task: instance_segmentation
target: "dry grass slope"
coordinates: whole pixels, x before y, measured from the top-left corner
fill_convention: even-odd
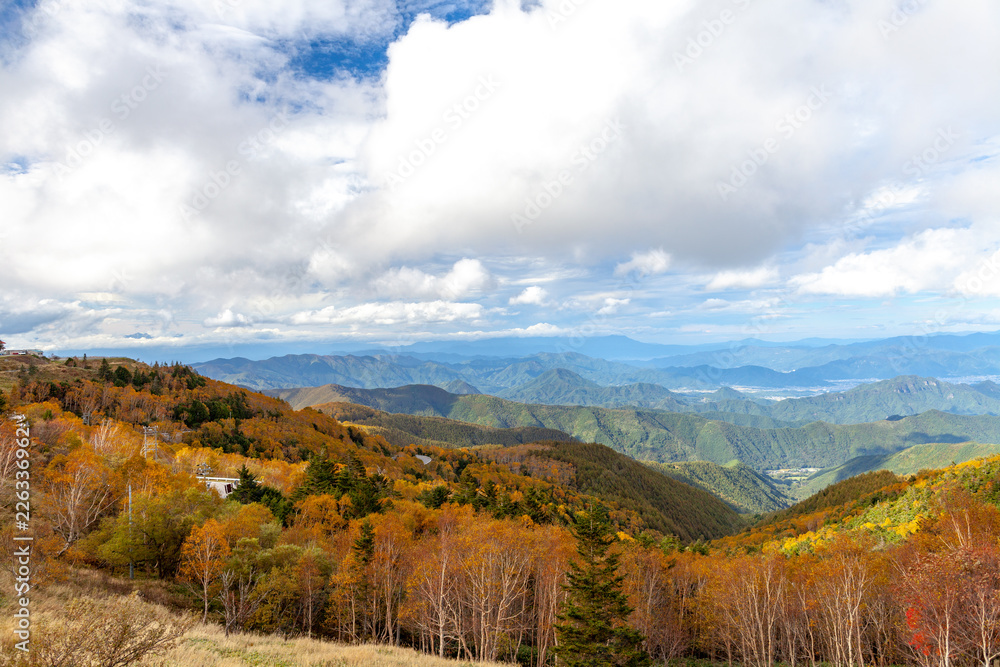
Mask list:
[[[471,667],[473,663],[437,658],[409,649],[378,645],[346,645],[303,638],[284,640],[279,636],[265,636],[249,634],[225,636],[221,628],[216,626],[198,625],[180,639],[179,646],[168,653],[138,664],[148,667],[350,667],[460,667],[464,665]],[[475,663],[476,667],[500,667],[500,663]]]
[[[285,639],[279,635],[242,634],[226,637],[221,626],[197,623],[192,615],[178,610],[184,601],[171,593],[162,581],[129,581],[92,570],[74,569],[32,593],[32,626],[31,649],[27,654],[14,650],[14,601],[2,593],[14,589],[9,572],[0,573],[0,667],[102,667],[106,665],[144,667],[470,667],[473,663],[439,658],[410,649],[381,645],[349,645],[305,638]],[[476,667],[503,667],[502,663],[475,663]]]

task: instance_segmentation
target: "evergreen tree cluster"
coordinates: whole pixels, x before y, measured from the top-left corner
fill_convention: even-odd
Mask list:
[[[226,499],[244,504],[259,503],[271,510],[272,514],[286,525],[293,511],[293,504],[277,489],[260,483],[244,464],[239,471],[239,482],[235,490]]]
[[[607,508],[599,505],[586,512],[580,513],[571,529],[578,542],[577,549],[578,560],[571,561],[565,588],[568,595],[555,630],[560,641],[555,650],[561,664],[571,667],[602,667],[606,666],[643,667],[652,663],[643,646],[644,636],[626,623],[632,610],[623,591],[624,576],[618,573],[620,555],[612,548],[616,540]]]
[[[345,519],[361,518],[374,513],[381,513],[390,507],[391,483],[381,472],[369,476],[364,465],[355,455],[351,455],[346,464],[337,464],[330,460],[325,453],[311,459],[305,473],[305,480],[292,496],[293,501],[311,495],[326,494],[334,496],[339,502],[346,495],[350,500],[350,508],[345,514]]]

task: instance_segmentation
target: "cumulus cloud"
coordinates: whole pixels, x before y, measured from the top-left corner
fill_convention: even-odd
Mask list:
[[[354,335],[366,322],[427,324],[426,332],[455,333],[432,323],[469,322],[495,313],[497,331],[531,327],[526,320],[498,321],[496,285],[524,288],[508,305],[563,303],[562,295],[614,289],[603,268],[615,263],[614,275],[708,274],[707,291],[757,289],[790,274],[797,294],[882,297],[934,289],[974,293],[977,260],[996,252],[1000,78],[983,76],[982,63],[1000,63],[1000,6],[989,0],[926,4],[886,32],[891,8],[862,0],[833,3],[726,3],[737,18],[720,35],[701,35],[719,8],[702,3],[629,0],[567,4],[560,0],[453,3],[362,0],[215,3],[192,0],[61,2],[35,2],[0,33],[0,201],[5,202],[0,244],[0,284],[42,314],[33,319],[8,307],[0,325],[29,330],[38,340],[147,331],[149,323],[196,337],[264,321],[289,338],[310,324]],[[872,242],[864,247],[815,237],[845,225]],[[672,313],[695,308],[705,294],[695,290],[669,304]],[[805,242],[830,250],[797,267]],[[627,299],[594,302],[589,310],[622,309]],[[174,313],[169,325],[157,325],[160,310]],[[528,276],[520,269],[528,256],[538,263]],[[476,13],[468,21],[433,18]],[[265,319],[253,305],[269,303]]]
[[[627,262],[621,263],[616,266],[614,273],[619,276],[627,275],[634,272],[641,276],[647,276],[662,273],[668,270],[670,266],[671,260],[670,256],[661,249],[654,249],[643,253],[633,252],[631,259]]]
[[[441,298],[449,300],[459,299],[492,288],[496,281],[480,260],[466,258],[456,262],[448,273],[441,276],[435,276],[418,269],[406,267],[391,270],[375,281],[375,287],[380,295],[391,297],[412,297]]]
[[[790,282],[803,294],[814,294],[850,297],[885,297],[900,294],[912,294],[924,291],[949,292],[954,289],[956,280],[981,253],[979,249],[982,241],[972,229],[927,229],[891,247],[862,253],[850,253],[822,271],[795,276]]]
[[[316,311],[297,313],[290,318],[292,324],[321,324],[376,325],[421,324],[451,322],[459,320],[477,320],[483,317],[484,309],[481,305],[469,303],[452,303],[441,301],[415,303],[396,302],[382,303],[369,303],[345,308],[329,307]]]
[[[778,279],[778,271],[771,267],[759,267],[759,268],[747,271],[725,271],[717,273],[708,283],[705,287],[705,291],[723,291],[737,289],[752,289],[773,283]]]
[[[529,286],[515,297],[511,297],[509,301],[509,305],[544,305],[548,294],[545,289],[538,286]]]
[[[617,313],[623,306],[628,305],[632,300],[628,298],[618,298],[608,297],[604,299],[602,307],[598,309],[597,314],[600,315],[609,315]]]
[[[254,324],[254,318],[241,313],[235,313],[230,309],[226,309],[213,318],[207,318],[204,322],[205,326],[210,327],[225,327],[248,326]]]

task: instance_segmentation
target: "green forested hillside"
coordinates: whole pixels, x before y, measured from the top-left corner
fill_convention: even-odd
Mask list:
[[[513,464],[512,470],[545,477],[551,468],[539,461],[555,461],[569,464],[571,470],[557,480],[585,493],[609,499],[639,515],[647,526],[666,533],[674,533],[685,539],[694,539],[711,534],[726,534],[742,526],[735,513],[715,496],[713,488],[658,471],[652,474],[633,460],[603,445],[576,442],[565,433],[534,427],[521,427],[509,429],[486,427],[439,417],[423,417],[387,413],[363,406],[344,403],[329,403],[314,408],[345,423],[362,425],[370,434],[382,436],[392,444],[403,447],[407,445],[457,447],[493,445],[505,448],[484,451],[483,456]],[[744,466],[740,466],[745,475],[757,476]],[[787,506],[784,502],[768,509]]]
[[[732,508],[709,492],[677,480],[598,443],[564,442],[540,442],[518,447],[494,450],[483,455],[509,464],[533,476],[539,476],[551,468],[550,462],[568,464],[572,472],[566,483],[581,492],[608,499],[640,516],[646,525],[661,532],[675,534],[686,540],[705,538],[710,534],[726,535],[735,532],[745,525],[743,519]]]
[[[365,406],[348,403],[324,403],[313,408],[342,422],[361,425],[369,432],[382,436],[391,443],[398,446],[417,445],[430,445],[442,447],[473,447],[487,445],[511,446],[544,440],[553,441],[568,441],[574,438],[558,430],[534,427],[498,428],[477,425],[441,417],[418,416],[402,414],[392,414]]]
[[[689,411],[690,407],[682,397],[659,385],[647,383],[639,383],[606,387],[590,381],[571,371],[561,368],[547,371],[530,382],[496,393],[501,397],[518,402],[535,404],[613,407],[628,406],[676,411]]]
[[[901,478],[885,469],[861,474],[829,486],[784,510],[775,513],[763,519],[757,526],[776,524],[798,516],[807,515],[824,509],[860,503],[866,505],[884,498],[886,494],[885,489],[901,482]]]
[[[936,379],[913,376],[901,376],[892,379],[861,385],[845,392],[823,394],[806,398],[784,400],[768,406],[767,414],[775,418],[788,421],[818,420],[844,424],[877,421],[893,415],[908,416],[932,410],[965,415],[1000,414],[1000,400],[988,394],[988,386],[983,386],[984,391],[966,384],[953,384]]]
[[[968,442],[1000,443],[1000,416],[963,416],[934,411],[906,418],[851,425],[835,425],[817,421],[799,427],[759,428],[708,419],[701,415],[626,408],[613,409],[593,407],[529,405],[485,395],[456,396],[433,387],[402,387],[394,389],[364,390],[338,386],[274,392],[297,407],[344,399],[389,412],[437,416],[498,428],[530,426],[560,430],[582,441],[603,443],[636,459],[664,462],[683,461],[709,461],[723,465],[738,459],[758,471],[773,468],[796,467],[830,468],[860,456],[880,456],[894,453],[916,444]]]
[[[820,471],[804,482],[799,492],[800,497],[817,492],[830,485],[870,471],[887,470],[900,475],[912,474],[925,469],[937,469],[978,458],[993,456],[1000,453],[1000,445],[966,442],[962,443],[936,443],[916,445],[893,454],[877,456],[865,456],[852,459],[839,466]]]
[[[786,508],[795,501],[769,478],[741,463],[724,466],[708,462],[685,462],[665,463],[645,462],[651,467],[675,479],[708,491],[721,498],[740,512],[753,514],[766,513]]]

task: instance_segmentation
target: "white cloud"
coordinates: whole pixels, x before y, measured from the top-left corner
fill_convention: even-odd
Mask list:
[[[619,277],[634,272],[641,276],[660,274],[668,270],[671,263],[671,256],[661,249],[654,249],[644,253],[634,252],[628,262],[621,263],[616,266],[614,272]]]
[[[863,253],[851,253],[819,272],[795,276],[790,282],[802,294],[834,295],[844,297],[884,297],[927,290],[933,291],[950,290],[957,275],[969,261],[976,240],[968,230],[930,229],[904,240],[894,247]]]
[[[208,318],[204,321],[205,327],[222,327],[251,326],[254,322],[253,318],[240,313],[235,313],[230,309],[226,309],[213,318]]]
[[[701,303],[697,308],[699,310],[705,310],[718,313],[723,312],[749,314],[759,314],[771,311],[780,303],[780,299],[756,299],[732,301],[716,298],[710,298]]]
[[[509,301],[509,305],[544,305],[548,295],[545,289],[538,286],[529,286],[515,297],[511,297]]]
[[[705,287],[705,291],[723,291],[735,289],[754,289],[775,282],[778,278],[778,271],[771,267],[761,267],[748,271],[724,271],[716,274]]]
[[[484,316],[484,308],[479,304],[433,301],[417,303],[394,302],[388,303],[368,303],[345,308],[329,307],[320,310],[296,314],[289,319],[292,324],[336,324],[381,326],[407,324],[421,324],[451,322],[462,320],[478,320]]]
[[[448,300],[460,299],[492,288],[496,282],[480,260],[466,258],[456,262],[450,271],[442,276],[434,276],[417,269],[406,267],[391,270],[375,281],[375,287],[380,295],[392,297],[409,297],[442,298]]]
[[[597,312],[598,315],[609,315],[617,313],[623,306],[628,305],[632,300],[628,298],[621,298],[623,299],[609,297],[604,300],[604,304]]]
[[[277,324],[275,336],[297,336],[291,313],[352,336],[382,321],[449,335],[447,324],[491,316],[498,332],[528,328],[527,314],[496,312],[495,285],[517,285],[511,305],[556,304],[566,320],[624,306],[627,300],[597,268],[619,261],[615,276],[692,272],[655,312],[691,313],[706,295],[691,284],[713,291],[762,288],[789,274],[800,296],[880,297],[929,291],[1000,295],[994,284],[977,290],[981,262],[1000,247],[998,150],[1000,78],[983,76],[982,63],[1000,63],[1000,6],[991,0],[926,4],[887,38],[876,29],[890,8],[865,1],[752,3],[691,62],[679,67],[677,56],[714,15],[703,3],[648,0],[582,3],[554,30],[548,19],[563,0],[543,0],[528,9],[514,0],[497,0],[487,14],[450,24],[425,18],[401,32],[401,13],[441,6],[376,0],[204,2],[193,0],[52,2],[30,8],[24,40],[13,25],[0,38],[0,191],[0,284],[24,303],[0,305],[0,324],[58,341],[170,329],[195,339],[251,322]],[[338,42],[364,54],[369,45],[393,39],[384,76],[357,77],[346,70],[315,78],[300,68],[313,44]],[[769,138],[779,145],[729,197],[717,189],[755,157]],[[865,240],[828,241],[829,231],[861,219]],[[829,98],[789,125],[819,88]],[[413,169],[391,188],[385,179],[403,165]],[[942,128],[955,128],[955,143],[939,144]],[[631,313],[644,312],[646,296],[633,295]],[[520,230],[511,219],[538,210]],[[590,301],[562,297],[581,293],[604,294]],[[441,268],[441,257],[466,259]]]

